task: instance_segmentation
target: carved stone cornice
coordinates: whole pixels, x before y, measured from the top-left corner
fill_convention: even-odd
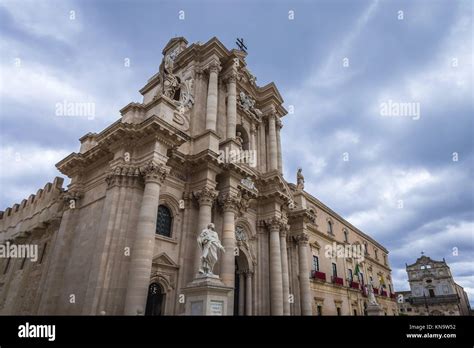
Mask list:
[[[294,236],[295,241],[299,244],[297,245],[308,245],[309,243],[309,235],[306,233],[301,233],[299,234]]]
[[[218,191],[214,189],[207,187],[205,187],[199,191],[193,192],[193,195],[197,200],[200,206],[212,206],[215,200],[218,195]]]
[[[169,168],[167,168],[164,164],[160,163],[156,163],[150,160],[147,164],[140,169],[140,173],[141,173],[146,183],[150,182],[154,182],[159,184],[163,183],[166,177],[169,172]]]

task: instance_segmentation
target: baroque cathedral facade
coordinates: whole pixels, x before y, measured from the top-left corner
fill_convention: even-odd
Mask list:
[[[229,294],[226,313],[237,315],[365,315],[367,304],[366,284],[372,283],[377,300],[386,316],[398,314],[386,248],[348,222],[305,190],[301,171],[296,185],[283,178],[280,133],[283,118],[286,114],[282,97],[274,83],[259,87],[245,62],[246,52],[236,49],[228,50],[216,37],[205,43],[188,44],[185,38],[178,37],[170,40],[163,50],[163,59],[158,71],[139,92],[144,96],[142,102],[129,104],[121,110],[121,118],[99,133],[88,133],[82,137],[79,152],[71,154],[56,164],[59,171],[71,180],[66,190],[60,177],[23,201],[0,213],[0,243],[38,245],[37,261],[12,257],[0,259],[0,314],[65,315],[176,315],[185,314],[186,296],[183,291],[195,278],[199,265],[198,235],[209,223],[213,223],[225,250],[213,270],[226,286],[233,289]],[[364,247],[364,260],[326,253],[326,247],[335,245]]]

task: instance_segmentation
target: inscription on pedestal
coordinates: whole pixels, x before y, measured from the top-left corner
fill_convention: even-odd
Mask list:
[[[210,313],[208,314],[213,315],[222,316],[223,314],[223,302],[221,301],[211,301],[210,304]]]

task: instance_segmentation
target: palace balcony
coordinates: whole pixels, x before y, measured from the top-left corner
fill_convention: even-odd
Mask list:
[[[325,282],[326,280],[326,274],[324,272],[316,271],[312,271],[312,278],[315,279],[320,280]]]
[[[338,277],[336,276],[332,276],[331,278],[331,282],[334,284],[338,285],[343,286],[343,278]]]
[[[360,288],[360,286],[358,282],[352,281],[351,280],[350,285],[351,288],[359,290]]]
[[[449,295],[441,295],[433,297],[411,297],[409,300],[410,303],[414,305],[421,305],[425,304],[429,305],[447,303],[456,303],[460,300],[459,299],[457,294],[453,294]]]

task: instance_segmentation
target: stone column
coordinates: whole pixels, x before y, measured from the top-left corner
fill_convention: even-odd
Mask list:
[[[159,202],[160,188],[165,178],[167,171],[163,165],[150,162],[142,169],[145,181],[145,187],[139,213],[137,228],[130,261],[128,283],[124,311],[125,315],[144,315],[151,273],[158,208]]]
[[[218,73],[220,69],[219,63],[217,61],[213,61],[209,68],[209,77],[208,90],[206,112],[206,129],[216,131],[217,112],[218,102]]]
[[[252,159],[251,163],[250,161],[251,166],[258,167],[259,165],[259,154],[257,150],[256,137],[257,129],[256,125],[252,122],[250,129],[250,155]]]
[[[259,149],[258,153],[259,165],[259,169],[263,172],[267,170],[267,166],[266,159],[267,156],[266,151],[266,140],[265,123],[261,122],[259,126]]]
[[[299,274],[300,289],[301,305],[301,315],[312,315],[311,296],[309,276],[309,270],[308,266],[307,253],[309,237],[307,233],[302,233],[298,235],[297,234],[296,239],[298,243],[298,252]]]
[[[245,281],[245,277],[244,272],[240,271],[239,274],[239,306],[238,310],[239,316],[243,316],[244,315],[245,305],[244,301],[245,297],[245,285],[244,287]]]
[[[276,117],[277,117],[275,113],[272,113],[268,115],[269,134],[269,171],[278,169],[278,160],[277,156],[278,154],[278,150],[276,130]]]
[[[278,168],[279,172],[282,172],[282,159],[281,144],[280,131],[282,127],[282,123],[280,119],[278,118],[276,121],[276,128],[277,148],[277,158]]]
[[[200,258],[201,254],[197,242],[197,238],[203,229],[207,228],[207,225],[213,221],[211,221],[212,215],[212,206],[214,201],[217,196],[217,191],[211,188],[205,187],[200,191],[193,194],[198,200],[199,205],[199,209],[198,224],[196,234],[194,239],[195,245],[195,256],[194,260],[195,270],[195,274],[198,274],[200,263]]]
[[[282,276],[283,298],[283,315],[290,315],[289,291],[289,279],[287,245],[287,240],[286,242],[288,228],[290,226],[286,225],[281,228],[280,233],[281,260],[282,262]]]
[[[249,269],[246,273],[246,281],[245,302],[245,313],[248,317],[252,315],[252,301],[253,297],[252,290],[252,281],[253,273]]]
[[[280,232],[280,221],[275,218],[268,222],[270,233],[269,239],[270,259],[270,287],[271,299],[270,297],[271,311],[271,315],[283,315],[283,300],[282,277],[282,267],[280,241],[279,230]]]
[[[223,207],[223,224],[222,243],[225,249],[225,254],[224,252],[221,268],[221,278],[225,285],[234,287],[235,267],[235,215],[237,208],[238,199],[236,195],[231,193],[226,193],[220,197],[220,202]]]
[[[227,79],[227,122],[226,135],[227,139],[235,139],[236,135],[237,110],[236,83],[236,73],[232,72]]]

